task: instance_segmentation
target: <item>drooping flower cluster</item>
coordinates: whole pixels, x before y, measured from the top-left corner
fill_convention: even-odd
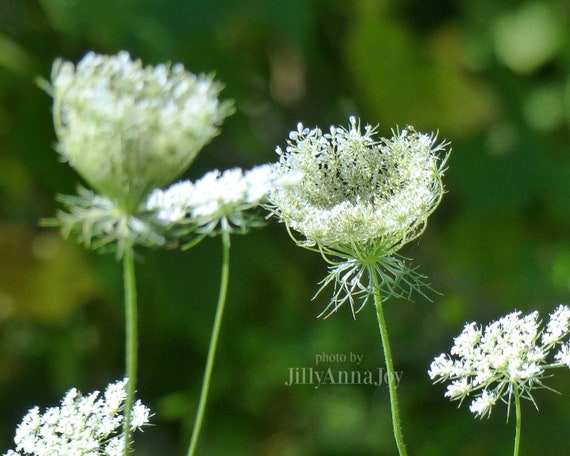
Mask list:
[[[270,191],[277,187],[295,185],[295,176],[278,177],[270,165],[263,165],[244,172],[239,167],[222,172],[215,170],[211,171],[195,182],[187,181],[178,182],[165,190],[155,190],[149,197],[145,205],[148,210],[156,212],[158,219],[167,224],[191,225],[195,233],[210,234],[218,230],[230,232],[237,231],[243,232],[256,223],[246,211],[262,204]]]
[[[446,155],[442,159],[439,153],[445,151],[447,143],[436,143],[435,136],[418,133],[411,127],[407,127],[390,138],[375,138],[376,129],[366,124],[363,132],[357,119],[351,116],[349,129],[332,126],[327,134],[318,129],[307,129],[299,122],[297,130],[290,132],[287,149],[276,148],[280,159],[275,168],[278,174],[300,173],[303,177],[298,187],[276,189],[270,195],[268,207],[279,220],[285,223],[288,229],[300,233],[305,239],[295,240],[299,245],[321,251],[322,255],[340,258],[346,262],[331,261],[330,274],[323,280],[323,286],[333,282],[336,288],[331,303],[332,312],[348,300],[354,311],[354,294],[362,294],[366,299],[374,285],[369,281],[371,268],[378,268],[385,297],[407,295],[410,287],[416,289],[421,276],[408,268],[400,258],[394,256],[401,247],[422,234],[429,216],[439,204],[444,191],[442,180]]]
[[[77,232],[85,245],[93,247],[116,243],[118,257],[130,245],[140,243],[146,245],[161,245],[164,241],[160,226],[151,214],[144,213],[143,205],[150,192],[171,182],[186,170],[202,147],[218,134],[221,123],[233,110],[231,103],[217,100],[221,87],[210,76],[190,74],[181,64],[142,67],[141,60],[132,60],[126,51],[112,56],[100,55],[90,52],[76,65],[66,61],[55,60],[52,71],[52,80],[48,90],[53,97],[54,124],[58,140],[57,149],[63,159],[76,169],[95,192],[80,189],[78,196],[61,196],[65,208],[51,224],[63,227],[64,233]]]
[[[96,391],[84,397],[75,389],[71,389],[62,400],[60,407],[50,407],[42,414],[39,407],[32,408],[18,426],[15,437],[16,451],[10,450],[3,456],[44,456],[48,455],[119,456],[124,452],[124,439],[120,432],[124,417],[127,379],[108,385],[103,395]],[[132,408],[131,421],[131,430],[138,430],[149,421],[150,411],[138,400]]]
[[[54,100],[54,122],[58,140],[57,149],[64,159],[69,162],[96,191],[116,201],[123,210],[132,213],[152,189],[168,184],[187,168],[202,147],[218,134],[218,127],[231,111],[231,104],[218,102],[220,87],[210,76],[197,76],[187,72],[181,64],[143,67],[140,60],[132,60],[126,51],[113,56],[105,56],[89,52],[75,67],[71,62],[56,60],[52,70],[52,93]]]
[[[537,310],[525,316],[519,311],[513,312],[505,316],[483,328],[473,322],[466,324],[460,335],[455,338],[450,354],[442,354],[434,359],[428,372],[431,379],[436,383],[450,380],[445,396],[453,400],[463,401],[467,396],[475,396],[470,405],[470,411],[480,418],[490,415],[493,406],[500,400],[510,405],[511,399],[515,393],[533,402],[532,389],[543,387],[542,380],[547,369],[564,366],[570,366],[569,345],[564,340],[570,332],[570,309],[565,305],[560,305],[550,316],[545,328],[541,328]],[[552,359],[551,354],[556,349],[556,353]]]

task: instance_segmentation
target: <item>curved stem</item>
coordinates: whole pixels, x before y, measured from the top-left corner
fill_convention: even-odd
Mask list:
[[[393,432],[398,450],[400,456],[407,456],[407,452],[405,446],[403,438],[400,420],[399,408],[396,388],[397,388],[387,328],[383,311],[380,291],[377,274],[374,267],[370,267],[369,272],[372,278],[374,289],[374,299],[377,317],[381,338],[388,377],[389,392],[392,417]]]
[[[126,377],[128,380],[126,388],[127,394],[125,402],[125,417],[123,425],[123,432],[125,443],[123,454],[126,456],[129,452],[131,443],[131,415],[132,409],[135,399],[137,379],[138,334],[137,297],[136,288],[134,258],[134,254],[132,246],[127,246],[124,251],[123,260],[124,289],[125,311],[125,328],[126,332],[125,347],[125,351]]]
[[[513,455],[518,456],[519,453],[520,443],[521,428],[522,416],[520,396],[519,390],[515,388],[514,394],[515,398],[515,403],[516,425],[515,438]]]
[[[195,453],[207,402],[211,377],[221,325],[226,299],[228,285],[229,269],[230,234],[226,231],[222,231],[223,257],[219,293],[216,313],[212,331],[200,397],[190,444],[187,455],[193,456]]]

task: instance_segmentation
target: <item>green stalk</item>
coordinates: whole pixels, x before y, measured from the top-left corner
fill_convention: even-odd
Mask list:
[[[131,439],[131,417],[132,409],[135,399],[137,380],[138,333],[137,299],[135,275],[134,254],[132,245],[125,248],[123,259],[124,290],[125,310],[125,328],[126,332],[125,347],[125,354],[126,376],[128,382],[126,388],[127,395],[125,403],[125,417],[123,425],[123,434],[125,439],[124,456],[128,455],[130,451]]]
[[[393,432],[398,450],[400,456],[407,456],[407,454],[402,433],[396,387],[396,381],[393,364],[389,340],[387,327],[384,316],[381,297],[377,274],[375,270],[374,266],[370,266],[368,271],[372,277],[374,288],[374,299],[377,317],[381,338],[388,377],[389,392],[392,417]]]
[[[219,293],[216,313],[212,331],[200,397],[192,434],[190,445],[188,451],[187,456],[193,456],[195,453],[202,424],[203,420],[208,396],[211,377],[217,346],[226,299],[228,285],[229,269],[230,235],[225,229],[222,234],[223,255]]]
[[[521,428],[522,416],[520,396],[519,390],[515,388],[514,394],[515,400],[516,425],[514,448],[513,456],[518,456],[519,452],[520,444]]]

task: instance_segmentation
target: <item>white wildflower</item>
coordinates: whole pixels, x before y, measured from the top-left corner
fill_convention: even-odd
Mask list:
[[[150,414],[150,409],[143,405],[140,400],[137,400],[133,406],[130,424],[133,430],[138,429],[149,422]]]
[[[349,129],[332,126],[326,134],[318,128],[308,129],[299,123],[296,130],[291,132],[286,149],[277,148],[279,162],[274,166],[277,174],[284,176],[294,173],[302,176],[300,185],[276,189],[270,193],[268,208],[290,230],[300,233],[303,239],[294,239],[301,246],[319,251],[330,260],[329,274],[323,281],[323,287],[330,283],[334,285],[333,297],[323,314],[330,314],[346,302],[350,304],[353,314],[363,307],[375,287],[371,280],[372,275],[378,275],[383,298],[407,296],[413,290],[421,291],[423,277],[410,269],[396,254],[401,247],[421,235],[426,225],[428,216],[435,210],[444,192],[442,180],[444,170],[446,142],[437,144],[435,136],[416,132],[412,127],[407,127],[389,139],[375,137],[376,129],[366,124],[363,132],[357,119],[351,116]],[[354,293],[364,299],[355,310]]]
[[[451,355],[442,354],[435,358],[431,364],[428,374],[435,383],[450,380],[445,396],[453,400],[462,400],[469,395],[476,396],[469,409],[479,417],[489,416],[492,407],[499,398],[509,405],[514,390],[521,396],[534,402],[531,392],[534,387],[542,387],[542,380],[547,369],[564,365],[570,366],[569,344],[562,345],[559,352],[554,356],[555,363],[550,363],[547,359],[555,346],[561,344],[564,337],[568,335],[568,322],[570,311],[566,305],[560,305],[550,316],[545,329],[541,328],[538,311],[523,316],[520,311],[513,312],[482,328],[473,323],[466,324],[461,334],[454,339],[454,344],[450,351]]]
[[[442,354],[437,357],[433,361],[428,372],[429,377],[433,380],[437,377],[447,378],[452,375],[453,362],[446,354]]]
[[[474,347],[479,341],[481,337],[481,329],[477,327],[475,321],[470,323],[466,324],[462,332],[458,337],[454,339],[454,344],[451,350],[451,355],[457,355],[461,357],[469,357],[472,352]]]
[[[448,397],[453,400],[458,399],[462,399],[470,392],[471,386],[467,378],[463,377],[453,381],[448,385],[447,390],[444,397]]]
[[[89,51],[75,67],[71,62],[55,60],[52,71],[51,91],[54,99],[54,122],[58,140],[57,148],[62,157],[98,192],[118,202],[120,209],[132,214],[152,189],[168,184],[187,168],[201,148],[217,135],[219,126],[231,110],[231,104],[218,102],[220,86],[209,76],[191,74],[180,64],[143,67],[140,60],[132,60],[126,51],[113,56],[99,55]]]
[[[124,441],[121,434],[126,394],[125,387],[127,383],[126,379],[109,385],[103,395],[96,391],[84,397],[74,388],[67,392],[59,407],[49,408],[41,415],[38,406],[31,409],[17,428],[15,437],[16,451],[10,449],[4,456],[84,455],[118,456],[123,453]],[[132,410],[131,431],[139,429],[149,421],[150,410],[137,400]]]
[[[124,455],[124,437],[114,437],[106,444],[103,455],[108,456],[120,456]]]
[[[223,231],[244,231],[252,224],[252,218],[245,212],[261,204],[266,198],[269,192],[277,186],[283,185],[287,186],[294,185],[294,181],[277,176],[270,165],[263,165],[244,172],[239,167],[221,172],[217,170],[211,171],[195,182],[185,181],[174,184],[165,190],[156,190],[152,192],[146,202],[146,209],[157,213],[157,217],[166,224],[184,224],[191,225],[196,232],[204,234],[212,233],[219,229]]]
[[[418,133],[409,126],[390,139],[374,139],[375,129],[367,125],[362,133],[355,118],[351,116],[349,129],[333,126],[327,134],[317,128],[310,130],[299,123],[297,130],[292,132],[285,151],[277,147],[280,158],[276,168],[278,173],[302,172],[301,186],[290,189],[275,189],[270,198],[274,213],[292,229],[301,233],[309,242],[332,248],[358,243],[373,242],[383,249],[383,254],[390,254],[421,234],[427,219],[439,202],[443,192],[442,165],[436,153],[444,149],[445,144],[436,145],[435,137]]]

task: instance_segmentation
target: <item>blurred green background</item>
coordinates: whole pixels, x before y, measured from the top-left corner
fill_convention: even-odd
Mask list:
[[[432,386],[426,372],[433,357],[448,349],[466,321],[488,322],[516,309],[527,311],[538,309],[544,317],[559,303],[570,301],[570,3],[562,1],[427,0],[343,1],[311,0],[42,0],[0,0],[0,452],[10,448],[16,424],[31,406],[54,406],[72,385],[87,393],[123,376],[123,318],[121,269],[112,256],[89,252],[50,229],[38,228],[38,219],[56,214],[55,194],[73,192],[80,179],[55,153],[50,99],[35,83],[37,76],[48,79],[53,58],[78,61],[88,49],[111,54],[123,49],[147,63],[181,62],[193,72],[213,72],[226,85],[222,97],[235,99],[237,112],[225,122],[222,134],[204,149],[185,177],[195,178],[212,168],[246,167],[276,160],[274,149],[301,120],[306,126],[344,124],[352,113],[389,135],[390,128],[411,124],[421,131],[436,131],[454,145],[445,180],[448,192],[422,237],[404,250],[441,294],[388,303],[386,309],[396,368],[404,373],[399,389],[405,435],[411,455],[512,455],[513,422],[506,423],[505,406],[498,406],[489,420],[475,421],[464,404],[460,409],[443,397],[445,386]],[[283,227],[273,223],[244,237],[233,237],[229,295],[199,455],[394,455],[386,385],[285,386],[290,368],[314,367],[317,354],[363,355],[360,371],[384,366],[373,306],[366,307],[354,321],[346,308],[324,321],[316,319],[329,295],[310,300],[326,270],[320,256],[294,247]],[[137,436],[137,455],[184,455],[195,412],[217,294],[221,254],[220,239],[209,239],[188,252],[139,250],[138,279],[140,302],[140,396],[155,412],[154,425]],[[562,395],[543,390],[535,393],[540,412],[527,402],[523,408],[522,454],[567,454],[567,432],[570,427],[570,372],[561,371],[547,383]],[[351,370],[356,366],[348,361],[320,366]]]

